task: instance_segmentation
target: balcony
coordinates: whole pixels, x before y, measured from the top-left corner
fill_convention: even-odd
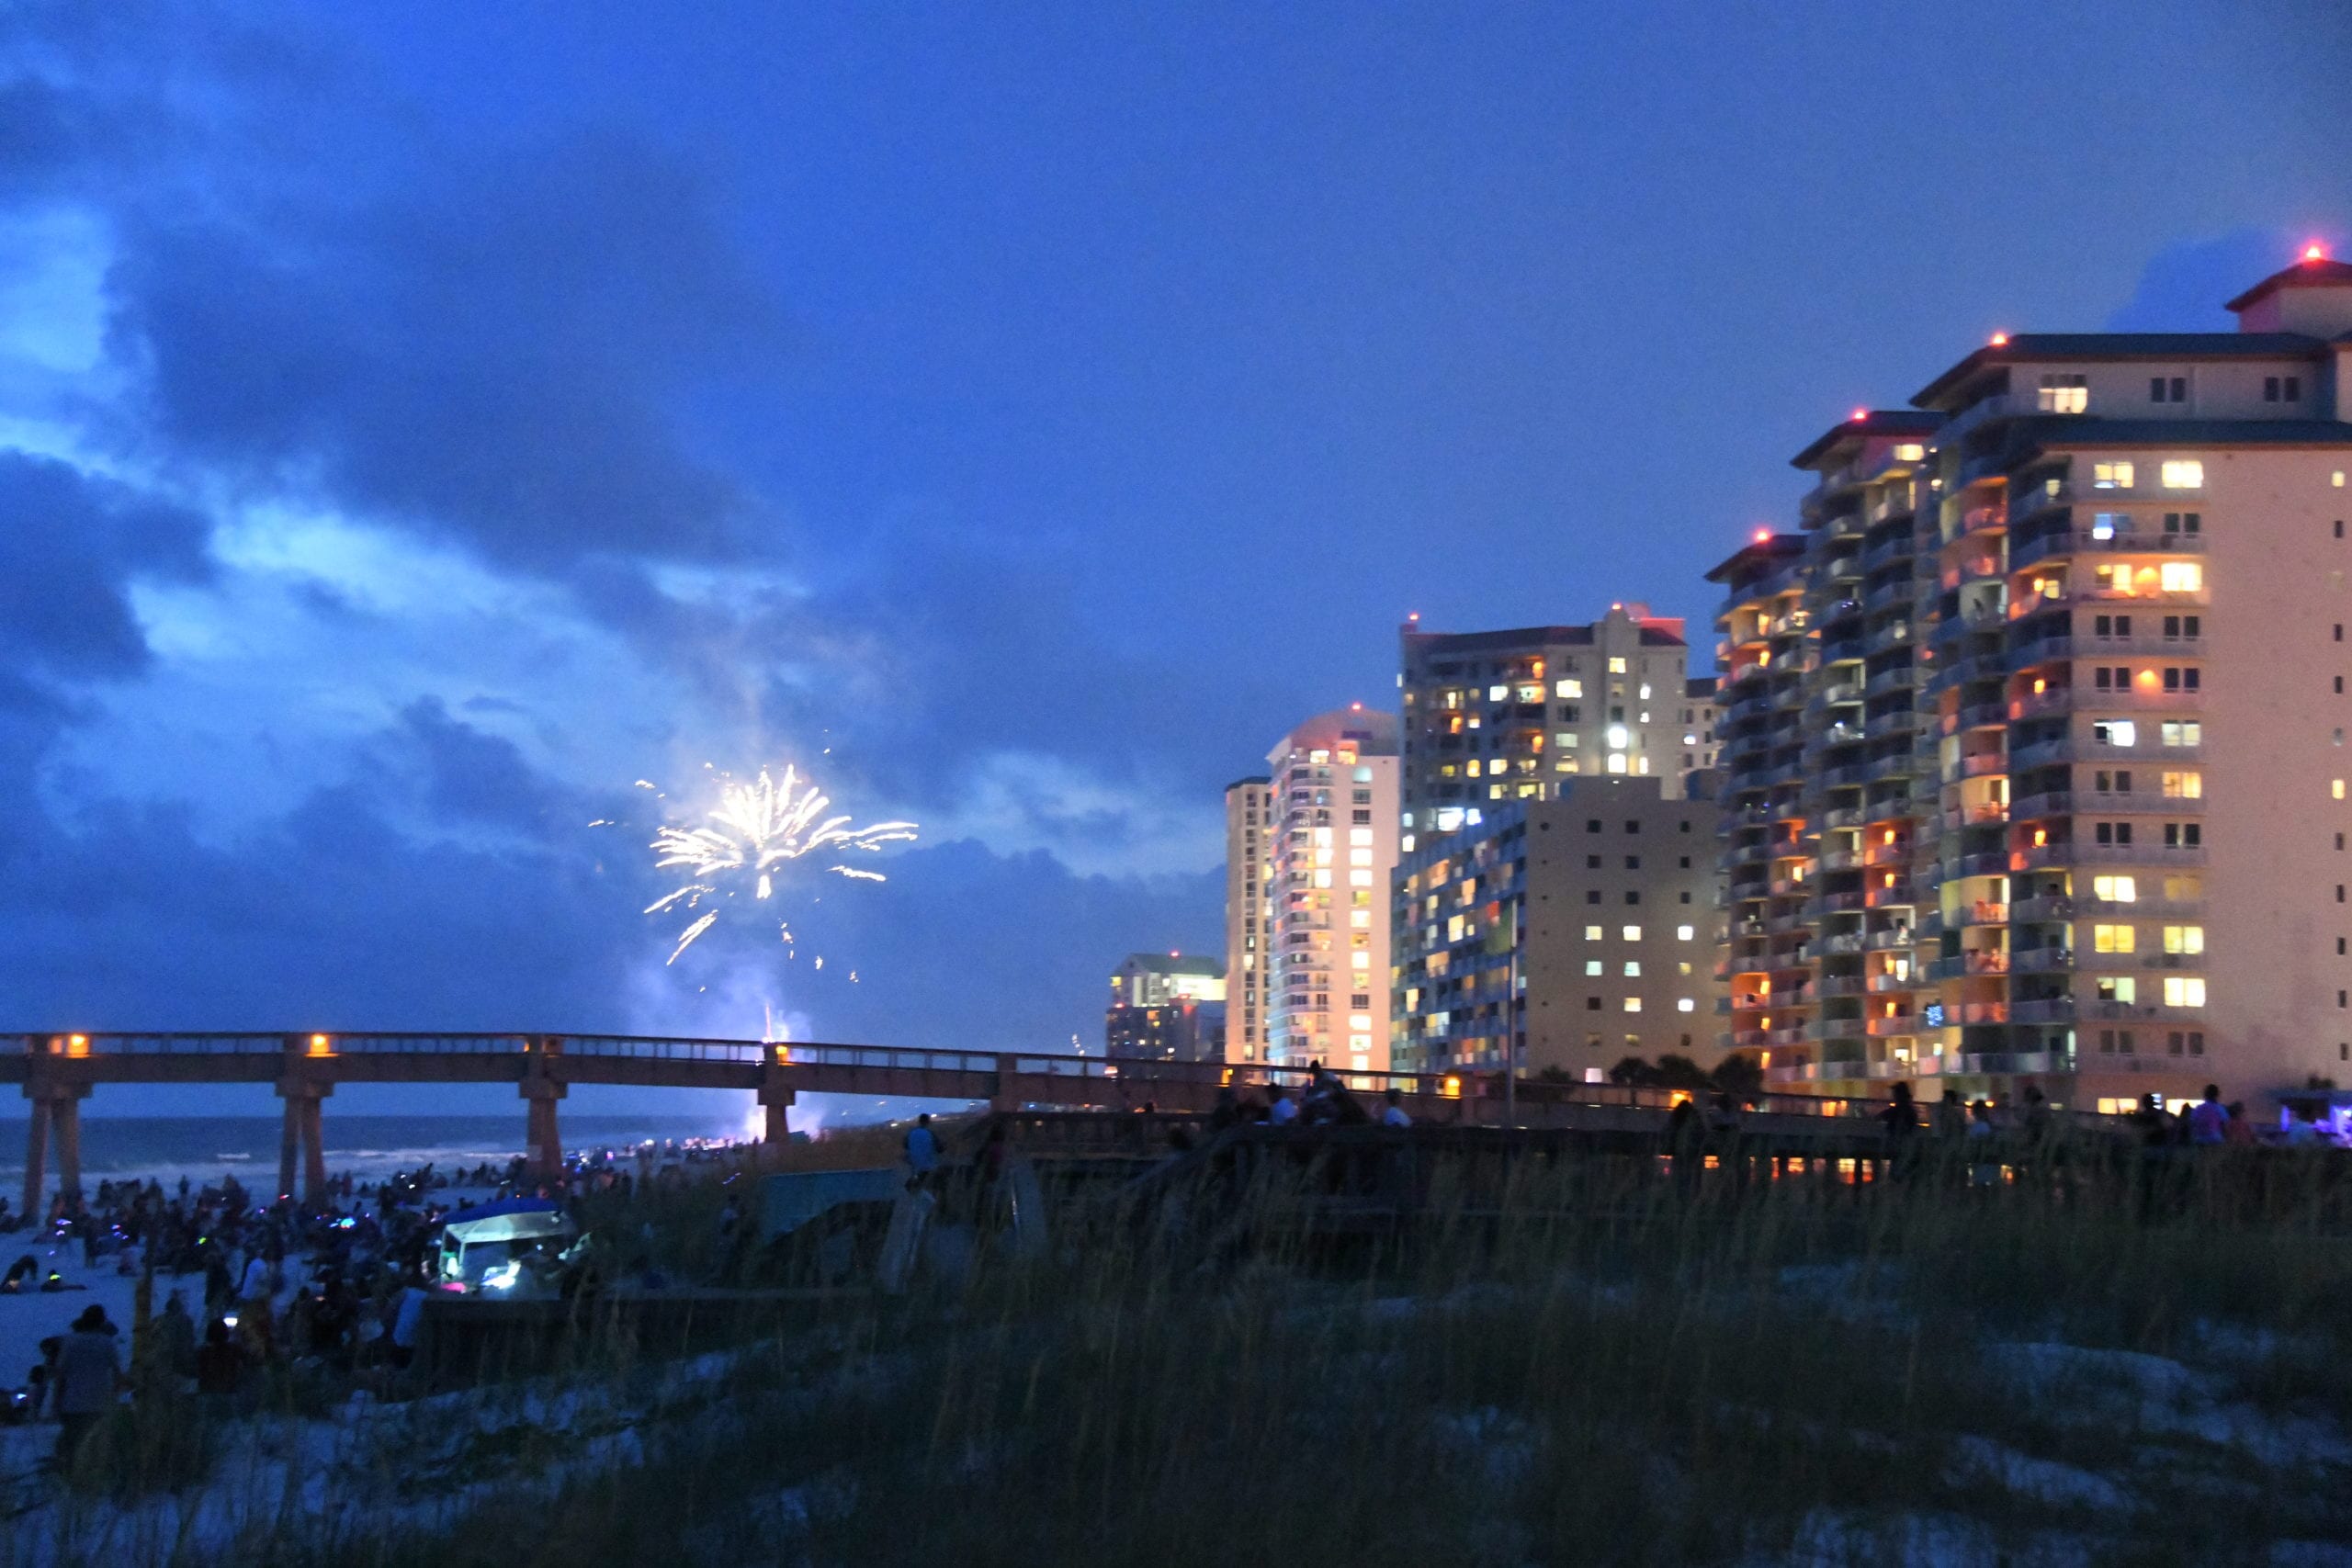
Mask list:
[[[1900,607],[1909,609],[1917,601],[1917,588],[1909,580],[1898,580],[1871,588],[1863,595],[1862,604],[1866,612],[1874,613]]]
[[[2015,974],[2042,974],[2061,972],[2071,969],[2075,962],[2074,949],[2062,943],[2013,949],[2009,955],[2010,967]]]
[[[1865,571],[1874,571],[1895,562],[1913,558],[1915,545],[1910,529],[1901,529],[1866,547],[1860,557]]]
[[[2204,847],[2126,844],[2078,844],[2051,847],[2070,849],[2069,858],[2061,863],[2082,866],[2198,867],[2207,863]]]
[[[1874,1013],[1866,1020],[1866,1033],[1872,1038],[1911,1035],[1918,1032],[1918,1014],[1905,1009],[1891,1014]]]
[[[2071,920],[2075,911],[2075,900],[2067,897],[2053,896],[2041,896],[2015,901],[2012,907],[2012,919],[2015,923],[2038,923]]]
[[[2010,570],[2015,570],[2038,562],[2080,555],[2202,555],[2207,545],[2202,534],[2161,534],[2113,533],[2102,535],[2091,530],[2058,530],[2022,543],[2012,542]]]
[[[2006,508],[2007,521],[2014,525],[2042,513],[2071,506],[2076,499],[2072,485],[2062,480],[2053,491],[2047,483],[2018,486],[2008,498]]]
[[[1961,907],[1946,919],[1945,925],[1951,930],[2007,925],[2008,919],[2008,906],[2005,903],[1987,900],[1977,900]]]
[[[1966,510],[1960,518],[1954,538],[1996,533],[2005,530],[2008,521],[2006,509],[1998,505],[1984,505]]]
[[[2173,691],[2136,684],[2120,689],[2102,689],[2066,685],[2056,686],[2011,700],[2007,709],[2008,718],[2017,721],[2075,713],[2097,714],[2196,713],[2202,710],[2202,691]]]
[[[1862,939],[1866,951],[1883,951],[1910,948],[1917,939],[1908,928],[1897,927],[1870,932]]]
[[[1999,825],[2010,820],[2009,808],[1997,801],[1963,805],[1940,813],[1940,824],[1946,830],[1958,830],[1968,827]]]
[[[2005,728],[2010,715],[1998,701],[1967,704],[1941,720],[1941,733],[1951,735],[1972,729]]]
[[[2011,759],[2000,751],[1981,751],[1962,756],[1946,769],[1945,782],[2005,774],[2009,771]]]
[[[1969,583],[2002,580],[2008,570],[1998,553],[1971,551],[1965,553],[1941,572],[1939,579],[1939,586],[1948,592]]]
[[[2010,966],[2010,954],[1994,950],[1978,950],[1943,956],[1932,961],[1928,969],[1928,978],[1937,981],[1973,977],[1997,977],[2008,974]]]

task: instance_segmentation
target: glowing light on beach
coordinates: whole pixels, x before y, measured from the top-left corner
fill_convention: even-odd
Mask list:
[[[699,912],[682,931],[667,963],[672,963],[717,922],[721,909],[704,907],[750,892],[755,901],[771,901],[776,895],[776,878],[790,863],[820,852],[875,852],[888,843],[914,840],[919,825],[898,819],[857,827],[848,814],[827,815],[831,800],[788,765],[778,781],[764,768],[751,784],[721,777],[719,804],[706,814],[707,826],[672,825],[662,827],[650,842],[658,868],[680,871],[686,880],[646,908],[647,915]],[[855,880],[884,881],[884,874],[833,863],[822,869]],[[778,917],[780,938],[787,946],[793,942],[788,921]]]

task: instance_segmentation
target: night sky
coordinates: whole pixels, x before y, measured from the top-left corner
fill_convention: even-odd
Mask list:
[[[657,6],[557,4],[251,7],[16,4],[0,32],[0,1028],[480,1028],[753,1035],[771,1007],[802,1037],[1046,1050],[1098,1042],[1109,970],[1130,949],[1220,946],[1220,791],[1300,716],[1393,694],[1397,620],[1445,630],[1589,618],[1618,598],[1706,621],[1705,568],[1795,502],[1788,457],[1857,403],[1897,404],[1995,330],[2226,327],[2219,303],[2314,239],[2352,243],[2352,11],[2335,0],[2157,0],[2111,5]],[[650,919],[651,779],[690,807],[707,773],[811,764],[848,810],[922,821],[885,885],[791,879],[795,958],[764,920],[731,919],[666,968],[675,921]]]

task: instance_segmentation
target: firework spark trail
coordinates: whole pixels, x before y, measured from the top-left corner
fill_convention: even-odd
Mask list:
[[[775,868],[820,850],[875,852],[888,843],[914,840],[919,826],[911,821],[889,821],[857,827],[848,815],[825,816],[831,799],[787,765],[779,783],[764,769],[753,784],[727,781],[707,826],[664,825],[651,841],[658,869],[684,868],[689,879],[646,908],[647,915],[665,912],[681,904],[691,912],[707,898],[733,897],[740,889],[729,885],[749,878],[755,899],[767,900],[774,897]],[[671,964],[718,920],[718,909],[703,914],[684,929],[669,960]],[[829,872],[859,880],[887,881],[882,874],[836,863],[824,867]],[[778,920],[783,942],[792,943],[788,923]]]

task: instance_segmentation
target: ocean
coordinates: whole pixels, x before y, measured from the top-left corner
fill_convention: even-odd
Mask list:
[[[155,1179],[170,1183],[184,1175],[198,1184],[234,1173],[247,1186],[275,1184],[282,1122],[276,1116],[204,1117],[85,1117],[81,1121],[82,1167],[85,1191],[101,1179]],[[372,1180],[430,1162],[445,1169],[503,1163],[523,1153],[525,1118],[519,1113],[504,1116],[336,1115],[330,1110],[323,1122],[328,1170]],[[741,1113],[703,1116],[566,1115],[560,1123],[567,1152],[621,1147],[650,1139],[741,1138],[747,1131]],[[0,1119],[0,1193],[13,1195],[21,1188],[28,1122]],[[45,1173],[52,1190],[57,1178],[53,1143]]]

